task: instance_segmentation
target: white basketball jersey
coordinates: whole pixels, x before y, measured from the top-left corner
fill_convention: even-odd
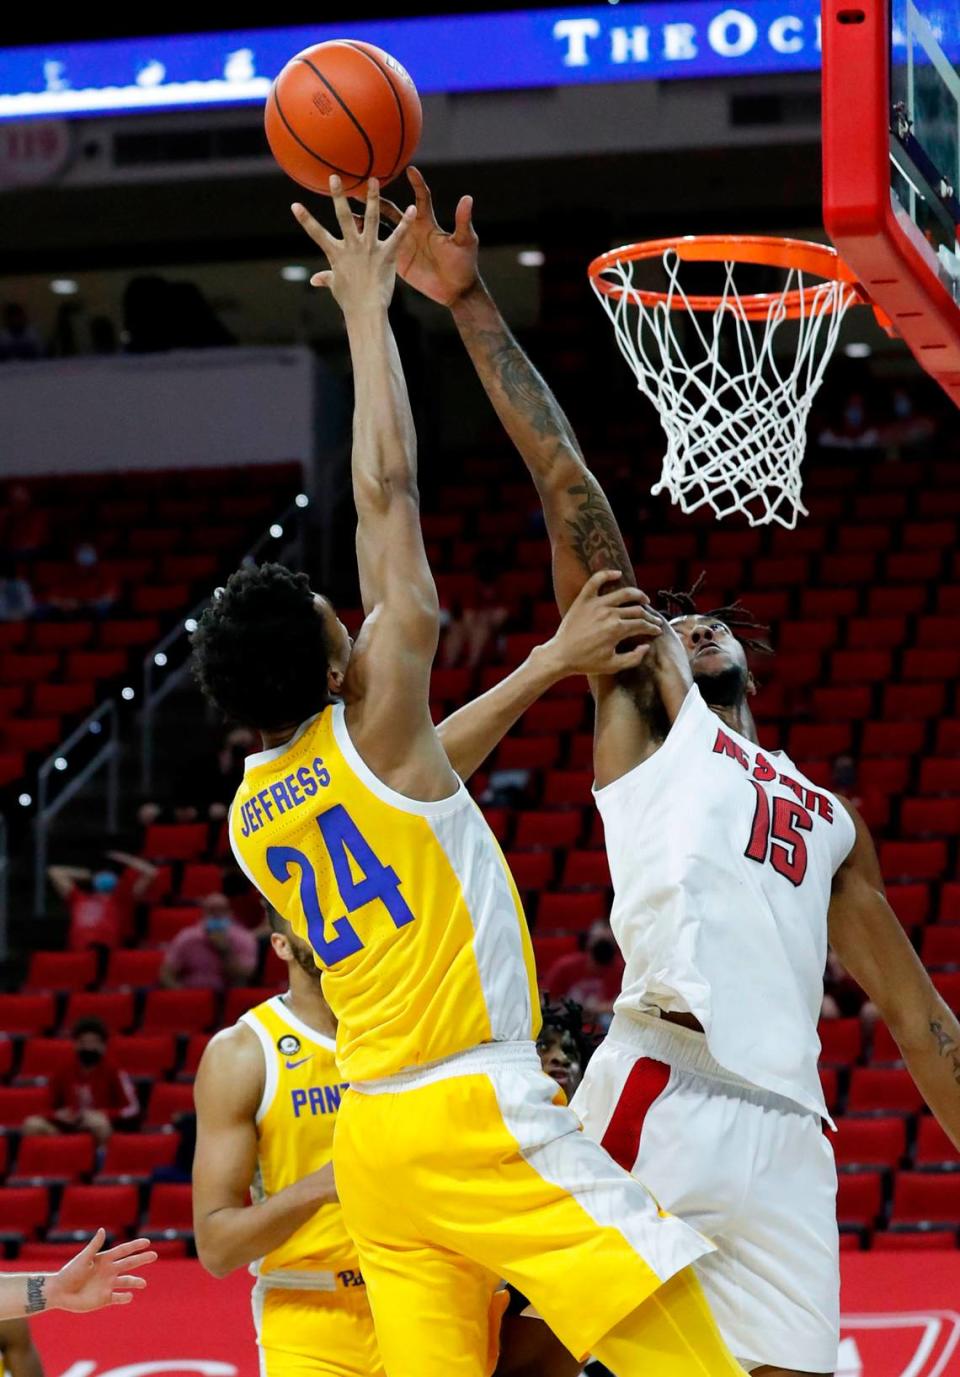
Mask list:
[[[816,1029],[822,997],[832,877],[854,845],[856,828],[837,798],[810,783],[783,753],[768,753],[722,723],[692,686],[663,745],[653,756],[595,795],[603,820],[615,895],[611,923],[627,964],[617,1012],[684,1011],[701,1021],[712,1057],[734,1074],[828,1118],[817,1071],[819,1044]]]

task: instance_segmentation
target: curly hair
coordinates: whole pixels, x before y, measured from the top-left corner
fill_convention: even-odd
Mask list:
[[[700,612],[695,600],[705,580],[706,574],[704,570],[688,592],[658,590],[658,597],[664,605],[662,610],[667,617],[704,616],[722,621],[747,649],[759,654],[773,654],[772,648],[767,637],[770,628],[756,620],[746,607],[738,600],[727,606]]]
[[[217,590],[191,639],[194,675],[204,696],[227,717],[244,726],[273,730],[298,725],[329,702],[327,683],[329,649],[323,620],[317,611],[307,575],[271,562],[257,567],[245,567],[232,574],[223,588]]]
[[[558,1002],[552,1002],[548,991],[541,993],[541,1007],[542,1027],[540,1037],[551,1031],[562,1035],[568,1033],[577,1047],[582,1067],[585,1068],[595,1048],[596,1042],[586,1030],[584,1023],[582,1006],[576,1001],[569,999],[562,999]]]

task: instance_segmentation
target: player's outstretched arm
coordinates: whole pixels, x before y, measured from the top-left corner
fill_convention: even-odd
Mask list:
[[[901,1050],[907,1067],[932,1112],[960,1150],[960,1023],[937,992],[885,896],[882,874],[870,832],[854,807],[845,804],[854,821],[858,835],[853,850],[835,877],[829,915],[829,939],[841,962],[876,1005]]]
[[[257,1164],[256,1115],[264,1084],[263,1054],[255,1034],[241,1023],[216,1035],[202,1054],[195,1085],[197,1140],[193,1172],[194,1229],[199,1259],[211,1274],[220,1277],[265,1255],[281,1245],[323,1205],[337,1199],[331,1164],[261,1202],[249,1205],[249,1195]]]
[[[439,636],[439,605],[433,577],[427,561],[419,517],[415,431],[403,372],[387,313],[395,283],[397,254],[413,217],[403,218],[387,239],[379,239],[379,197],[376,180],[370,181],[364,218],[357,224],[337,178],[330,178],[342,240],[327,232],[300,204],[293,207],[297,220],[327,255],[331,267],[312,276],[313,285],[329,288],[343,311],[352,360],[355,389],[352,464],[353,486],[357,517],[357,550],[361,592],[366,619],[351,662],[349,701],[362,701],[364,718],[379,719],[396,741],[414,731],[433,737],[428,710],[428,679]],[[363,726],[365,740],[378,737],[376,728]],[[383,762],[367,760],[375,768]]]
[[[615,674],[637,667],[663,629],[662,620],[649,609],[646,597],[637,590],[621,586],[609,592],[604,589],[614,581],[621,582],[619,569],[599,571],[588,580],[552,638],[534,649],[522,665],[486,693],[453,713],[438,726],[438,734],[452,767],[461,778],[467,779],[482,763],[520,717],[549,688],[566,677],[580,674],[591,676]],[[617,646],[640,635],[650,639],[623,652]]]
[[[453,233],[445,233],[436,221],[429,188],[418,170],[409,168],[408,177],[415,196],[416,217],[398,253],[398,272],[409,284],[433,300],[448,307],[482,383],[500,419],[532,475],[543,503],[553,554],[555,592],[562,612],[568,608],[592,573],[605,568],[618,568],[627,584],[633,584],[634,572],[619,527],[602,489],[588,469],[574,432],[554,395],[517,342],[480,277],[477,262],[478,240],[471,221],[472,197],[462,197],[457,207]],[[384,201],[384,212],[394,224],[401,218],[398,208]]]
[[[106,1232],[101,1228],[79,1253],[55,1273],[12,1274],[0,1277],[0,1320],[15,1319],[54,1309],[83,1313],[132,1302],[134,1291],[145,1289],[146,1279],[130,1274],[157,1260],[157,1254],[150,1250],[150,1241],[141,1237],[105,1250]]]

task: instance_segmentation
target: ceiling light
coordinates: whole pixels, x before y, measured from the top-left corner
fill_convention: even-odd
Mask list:
[[[55,295],[67,296],[77,294],[79,290],[79,285],[76,280],[68,278],[57,278],[50,281],[50,289]]]
[[[309,268],[303,265],[295,264],[283,266],[280,271],[281,278],[286,281],[291,282],[302,282],[307,280],[310,274]]]
[[[857,359],[865,358],[870,356],[872,352],[871,346],[865,342],[859,342],[855,341],[846,344],[843,351],[846,357]]]
[[[520,265],[527,267],[541,267],[545,261],[545,255],[541,250],[535,249],[523,250],[518,253],[518,261]]]

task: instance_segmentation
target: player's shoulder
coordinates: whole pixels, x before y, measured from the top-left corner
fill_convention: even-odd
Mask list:
[[[236,1023],[215,1033],[202,1054],[198,1073],[225,1075],[244,1078],[252,1074],[262,1077],[263,1057],[259,1038],[253,1028],[241,1019]]]

